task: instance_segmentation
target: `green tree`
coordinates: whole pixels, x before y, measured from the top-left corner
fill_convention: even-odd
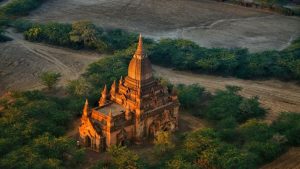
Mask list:
[[[197,167],[191,163],[182,159],[181,157],[175,157],[175,158],[166,162],[166,167],[164,168],[169,169],[196,169]]]
[[[67,89],[70,94],[74,96],[87,97],[87,96],[91,89],[91,85],[83,78],[78,78],[80,79],[70,81],[68,84]]]
[[[238,119],[241,121],[244,121],[250,118],[256,118],[265,116],[266,112],[266,110],[261,107],[260,108],[260,104],[258,100],[258,97],[253,97],[249,99],[245,98],[244,98],[240,105],[239,104],[240,113],[237,118]]]
[[[26,40],[33,41],[42,41],[44,39],[44,35],[42,31],[42,28],[40,27],[32,27],[34,28],[30,28],[28,31],[24,32],[24,36]]]
[[[209,104],[205,113],[205,115],[208,119],[213,120],[220,120],[228,117],[232,117],[236,118],[238,116],[239,112],[239,105],[240,105],[242,101],[242,97],[239,95],[237,93],[236,89],[235,89],[228,87],[227,90],[223,91],[217,91],[215,95],[209,103]]]
[[[158,131],[155,135],[154,143],[156,151],[159,153],[163,153],[174,148],[175,146],[175,145],[172,141],[172,136],[171,132],[165,131]]]
[[[278,119],[273,122],[271,126],[274,130],[287,138],[288,142],[289,145],[298,146],[300,145],[300,140],[299,136],[300,130],[300,114],[298,113],[288,112],[284,112],[279,115]]]
[[[199,108],[203,103],[205,95],[206,96],[204,88],[198,84],[186,85],[181,84],[175,87],[178,93],[180,103],[183,108],[190,108],[188,109]]]
[[[43,72],[40,76],[41,83],[44,85],[50,90],[57,84],[61,76],[61,74],[60,73],[50,72]]]
[[[107,50],[107,45],[99,37],[102,31],[101,31],[94,26],[91,22],[87,21],[77,21],[79,22],[74,22],[72,25],[72,30],[70,33],[70,38],[71,42],[72,42],[83,48],[83,47],[87,48],[96,49],[101,52],[103,52]]]
[[[142,168],[142,167],[139,156],[136,154],[132,152],[125,147],[119,146],[114,146],[116,145],[112,146],[108,149],[109,156],[110,154],[111,158],[113,167],[114,166],[118,169],[135,169]]]
[[[45,39],[48,43],[53,44],[64,46],[70,46],[71,42],[70,43],[69,32],[71,32],[72,28],[69,24],[53,23],[49,23],[43,26],[43,33],[45,37]]]
[[[282,148],[279,144],[272,141],[260,142],[255,141],[251,141],[251,142],[245,144],[244,147],[250,152],[256,154],[259,158],[256,159],[258,160],[257,162],[258,164],[262,164],[273,160],[280,155],[283,149]]]
[[[245,123],[238,127],[240,128],[238,129],[244,141],[259,141],[263,142],[267,140],[271,139],[274,133],[271,129],[269,125],[265,123],[255,119],[250,119],[252,120],[249,120]]]

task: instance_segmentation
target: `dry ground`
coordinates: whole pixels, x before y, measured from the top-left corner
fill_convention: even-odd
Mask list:
[[[164,37],[190,39],[205,47],[224,47],[228,48],[237,47],[244,47],[250,49],[250,51],[260,51],[268,49],[273,49],[277,50],[282,49],[288,45],[294,39],[300,35],[300,18],[296,17],[288,17],[256,9],[238,6],[207,0],[136,0],[65,0],[62,2],[59,0],[49,0],[37,10],[33,12],[27,18],[40,22],[58,21],[63,22],[69,22],[79,20],[90,20],[100,26],[111,28],[121,28],[131,31],[140,32],[147,36],[157,39]]]
[[[21,35],[14,33],[10,30],[8,35],[15,40],[4,43],[0,43],[0,94],[9,89],[16,90],[20,90],[36,88],[40,88],[41,86],[38,79],[38,75],[43,71],[50,70],[60,72],[62,76],[61,84],[64,84],[70,80],[78,78],[89,63],[93,62],[102,57],[101,55],[94,53],[83,51],[76,51],[63,48],[59,48],[42,44],[33,43],[23,40]],[[227,85],[235,85],[244,88],[241,92],[242,95],[248,97],[259,96],[261,102],[264,107],[269,108],[271,113],[268,116],[267,120],[272,120],[277,117],[279,112],[286,111],[300,112],[300,86],[292,82],[284,82],[276,80],[267,80],[263,81],[249,80],[244,80],[233,78],[225,78],[216,76],[202,75],[171,70],[171,69],[154,66],[154,69],[158,75],[165,77],[174,83],[182,83],[187,84],[198,83],[203,86],[208,90],[212,92],[218,89],[223,89]]]
[[[195,74],[187,72],[177,71],[170,69],[157,66],[153,66],[154,70],[155,70],[157,75],[167,78],[170,81],[175,84],[189,84],[198,83],[206,88],[209,92],[214,92],[219,89],[224,89],[226,85],[240,86],[243,90],[239,93],[243,96],[248,97],[258,96],[262,105],[266,108],[270,109],[270,112],[267,116],[266,120],[269,122],[273,120],[278,116],[279,112],[287,111],[296,112],[300,112],[300,86],[292,82],[284,82],[276,80],[265,80],[261,81],[257,80],[245,80],[233,78],[228,78],[216,76],[205,75]]]
[[[78,78],[80,74],[84,71],[86,67],[89,63],[93,62],[102,57],[101,55],[95,53],[87,52],[83,52],[61,48],[49,46],[42,44],[32,43],[25,41],[21,35],[14,33],[10,29],[8,36],[15,40],[8,42],[4,43],[0,43],[0,94],[9,89],[16,90],[21,90],[37,88],[41,88],[42,86],[38,81],[38,77],[41,72],[46,71],[51,71],[60,72],[62,75],[62,79],[60,84],[64,84],[68,81]]]

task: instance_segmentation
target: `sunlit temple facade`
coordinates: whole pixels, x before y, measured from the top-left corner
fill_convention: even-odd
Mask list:
[[[114,81],[109,92],[106,86],[104,88],[101,94],[98,107],[93,108],[89,108],[88,101],[86,101],[81,119],[81,124],[79,128],[80,144],[99,152],[104,150],[112,145],[125,145],[133,143],[140,144],[154,137],[157,131],[174,131],[178,128],[179,108],[179,104],[177,96],[175,92],[169,93],[166,87],[162,86],[158,81],[154,79],[151,64],[147,56],[143,50],[142,38],[140,34],[137,50],[130,62],[128,70],[128,75],[124,78],[121,77],[118,83]]]

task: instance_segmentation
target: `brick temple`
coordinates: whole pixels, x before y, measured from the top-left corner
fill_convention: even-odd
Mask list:
[[[154,79],[151,63],[147,56],[143,50],[143,44],[141,35],[140,35],[137,49],[133,57],[130,62],[128,70],[128,76],[124,78],[121,77],[118,83],[114,81],[109,91],[105,85],[100,97],[98,107],[90,108],[86,99],[86,101],[81,119],[81,124],[79,128],[80,140],[80,144],[96,151],[105,151],[106,148],[115,145],[141,144],[147,140],[153,139],[157,131],[170,131],[172,132],[178,129],[179,105],[178,99],[176,93],[174,92],[169,93],[167,88],[161,85],[158,81]]]

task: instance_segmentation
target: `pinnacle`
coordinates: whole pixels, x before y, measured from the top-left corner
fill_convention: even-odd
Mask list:
[[[137,49],[135,53],[137,55],[142,55],[143,53],[143,43],[142,36],[140,33],[139,38],[138,45]]]

